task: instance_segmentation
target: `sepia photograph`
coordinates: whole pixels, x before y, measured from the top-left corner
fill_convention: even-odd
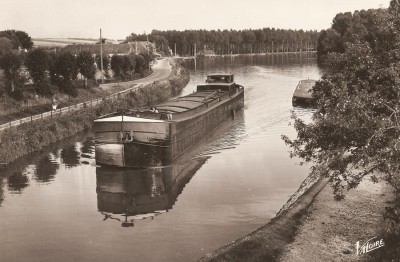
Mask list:
[[[400,262],[400,0],[304,0],[197,1],[77,0],[0,0],[0,262],[99,262],[103,261],[178,262],[194,261],[199,262],[322,262],[329,261]]]

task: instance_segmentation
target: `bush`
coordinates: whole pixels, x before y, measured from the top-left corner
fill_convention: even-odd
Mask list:
[[[35,89],[36,93],[41,95],[43,96],[50,97],[54,95],[58,90],[58,88],[56,86],[52,85],[49,83],[42,83],[37,85],[36,85]]]
[[[22,88],[15,88],[14,92],[10,92],[9,95],[14,99],[18,101],[20,101],[24,99],[24,94],[22,93],[24,93]]]
[[[27,69],[35,84],[44,83],[47,77],[47,72],[49,69],[49,63],[50,63],[49,59],[50,59],[48,54],[45,50],[41,49],[32,49],[26,54],[25,65]]]
[[[70,96],[75,98],[78,97],[78,91],[76,87],[72,87],[72,85],[70,88],[64,89],[64,93]]]

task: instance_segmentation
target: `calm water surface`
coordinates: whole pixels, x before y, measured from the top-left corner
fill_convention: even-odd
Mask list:
[[[169,167],[143,170],[121,169],[112,169],[96,166],[94,159],[94,146],[91,134],[82,134],[64,141],[30,157],[23,158],[0,172],[0,261],[190,261],[255,230],[269,221],[296,190],[309,171],[307,167],[298,165],[298,160],[289,158],[288,149],[280,138],[281,134],[295,136],[293,127],[289,126],[292,94],[299,80],[307,78],[319,78],[321,74],[312,55],[291,55],[220,57],[185,62],[191,71],[191,81],[182,94],[194,92],[196,84],[203,82],[207,74],[213,72],[233,72],[236,76],[236,82],[245,86],[245,108],[212,133],[194,149]],[[305,118],[310,118],[311,110],[294,108],[295,112]]]

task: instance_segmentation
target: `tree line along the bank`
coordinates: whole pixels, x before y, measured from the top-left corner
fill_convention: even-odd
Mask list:
[[[83,51],[75,55],[71,53],[62,51],[56,52],[47,49],[33,48],[33,43],[21,45],[16,34],[9,33],[0,38],[0,67],[3,69],[5,78],[5,89],[10,96],[16,99],[22,98],[22,94],[26,89],[27,83],[32,79],[33,85],[27,85],[32,87],[36,93],[46,96],[51,96],[57,92],[61,91],[72,96],[77,96],[77,88],[82,87],[84,88],[97,85],[96,74],[102,74],[110,80],[115,81],[134,79],[135,76],[140,75],[149,68],[149,64],[155,58],[150,54],[142,54],[112,55],[114,56],[103,55],[103,67],[104,71],[100,73],[101,63],[101,59],[100,55],[94,55],[88,51]],[[26,38],[27,34],[23,32],[24,39],[30,39],[30,37]],[[17,31],[9,30],[6,32],[21,32]]]
[[[394,42],[393,35],[389,32],[389,28],[384,28],[389,18],[388,9],[381,8],[381,9],[358,10],[353,12],[338,13],[333,19],[331,28],[321,31],[318,41],[317,50],[318,60],[322,66],[326,60],[329,53],[343,53],[346,51],[348,44],[359,42],[367,43],[373,50],[389,50],[390,44]]]
[[[194,48],[195,44],[197,52],[205,48],[212,50],[217,54],[238,54],[276,52],[299,52],[297,51],[315,50],[319,36],[319,32],[315,30],[306,31],[302,30],[289,30],[270,28],[263,28],[254,30],[250,29],[246,30],[189,30],[182,31],[170,30],[165,31],[154,30],[148,35],[143,34],[139,35],[133,33],[126,38],[127,41],[144,41],[147,39],[156,44],[163,52],[168,53],[168,50],[171,50],[178,55],[184,56],[193,55],[195,51]]]
[[[339,200],[345,198],[347,192],[358,185],[363,178],[370,174],[374,182],[384,180],[394,188],[394,199],[387,203],[385,217],[385,252],[374,252],[376,261],[397,261],[400,256],[400,197],[400,80],[400,1],[392,0],[389,7],[385,8],[357,11],[353,13],[339,13],[334,17],[331,28],[322,31],[318,43],[318,59],[324,67],[324,73],[313,89],[313,96],[316,102],[316,109],[311,123],[304,122],[300,117],[294,116],[297,139],[292,139],[283,135],[284,141],[292,148],[291,156],[295,156],[312,165],[312,170],[328,177],[334,190],[334,197]]]

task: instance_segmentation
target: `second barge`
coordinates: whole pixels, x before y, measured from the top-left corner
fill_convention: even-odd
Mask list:
[[[312,95],[312,89],[316,82],[316,80],[308,79],[304,80],[300,80],[294,92],[292,100],[292,105],[295,106],[302,106],[309,107],[313,105],[314,101],[314,99]]]

